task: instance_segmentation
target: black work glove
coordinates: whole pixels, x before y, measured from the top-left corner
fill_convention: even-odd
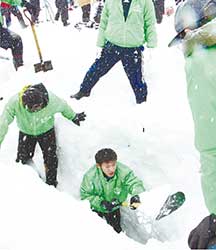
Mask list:
[[[85,121],[86,114],[83,112],[81,113],[77,113],[73,120],[72,120],[76,125],[80,126],[80,121]]]
[[[140,198],[138,195],[134,195],[136,196],[131,197],[130,202],[130,208],[134,210],[137,208],[137,207],[132,204],[135,203],[141,203]]]
[[[37,11],[35,6],[25,0],[22,0],[21,6],[23,7],[27,7],[26,8],[31,15],[35,16]]]
[[[115,198],[113,199],[111,199],[113,200],[109,202],[109,201],[104,200],[101,202],[101,206],[107,210],[107,211],[111,212],[113,209],[114,208],[120,205],[119,201]]]
[[[208,246],[210,239],[216,236],[216,215],[212,214],[203,219],[196,228],[192,230],[189,236],[188,240],[188,244],[191,249],[206,249]]]

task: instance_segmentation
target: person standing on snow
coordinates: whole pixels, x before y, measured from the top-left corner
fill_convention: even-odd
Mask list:
[[[96,164],[86,172],[81,183],[80,194],[82,200],[86,199],[90,201],[91,209],[95,212],[101,217],[106,219],[107,223],[112,226],[117,233],[120,233],[122,230],[120,223],[121,218],[120,209],[121,204],[126,200],[129,194],[131,195],[130,202],[130,206],[132,209],[136,209],[140,203],[140,199],[138,195],[145,191],[142,181],[136,177],[131,169],[121,163],[117,161],[117,154],[112,149],[106,148],[98,151],[95,156]]]
[[[13,63],[16,70],[21,66],[23,66],[23,45],[21,37],[15,33],[3,27],[3,18],[0,10],[0,47],[7,50],[9,48],[11,49],[13,57]],[[34,6],[33,6],[28,2],[24,0],[4,0],[4,2],[9,4],[12,6],[19,6],[26,7],[30,14],[35,12]]]
[[[187,90],[188,98],[193,117],[195,130],[195,145],[200,153],[201,173],[201,179],[202,189],[206,205],[211,215],[204,218],[200,224],[190,233],[188,241],[190,249],[206,249],[209,243],[216,234],[216,119],[216,70],[215,72],[216,64],[216,1],[212,0],[186,0],[178,6],[175,16],[175,28],[178,35],[168,44],[171,46],[181,42],[185,58],[185,68],[187,84]]]
[[[146,101],[147,95],[147,87],[146,83],[143,79],[142,70],[142,56],[143,44],[146,43],[148,48],[152,48],[156,47],[157,40],[155,26],[155,14],[152,0],[106,0],[102,13],[99,29],[97,44],[102,49],[101,54],[90,68],[85,76],[80,88],[79,92],[74,95],[71,95],[71,98],[76,98],[77,100],[90,95],[92,89],[100,78],[108,72],[118,61],[122,62],[123,66],[131,85],[135,95],[137,104]]]
[[[71,23],[68,23],[69,16],[68,13],[68,1],[66,0],[55,0],[55,4],[57,9],[57,12],[55,16],[55,20],[58,21],[60,16],[61,16],[61,21],[62,19],[63,26],[67,26]]]
[[[0,146],[7,132],[9,124],[16,118],[18,127],[20,131],[18,145],[17,162],[21,161],[22,164],[31,163],[34,154],[36,143],[38,142],[41,148],[43,154],[46,176],[46,184],[56,186],[57,184],[57,174],[58,160],[56,152],[56,137],[54,127],[54,116],[56,113],[60,113],[69,120],[73,121],[76,125],[80,126],[80,122],[85,120],[86,115],[82,112],[76,114],[66,102],[55,95],[51,92],[48,92],[44,85],[41,82],[40,84],[25,86],[21,92],[12,97],[6,105],[2,114],[0,117]]]

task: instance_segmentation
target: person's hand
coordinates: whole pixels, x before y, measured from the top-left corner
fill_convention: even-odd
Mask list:
[[[188,244],[191,249],[207,249],[209,243],[212,238],[216,236],[216,215],[212,214],[203,219],[196,228],[192,230],[189,236],[188,240]]]
[[[107,210],[107,211],[111,212],[113,209],[114,208],[119,206],[120,205],[119,201],[115,198],[113,199],[111,199],[113,200],[109,202],[109,201],[104,200],[101,202],[101,206]]]
[[[80,126],[80,122],[83,121],[85,121],[86,114],[83,112],[81,113],[77,113],[72,121],[77,125]]]
[[[141,202],[140,199],[141,198],[137,195],[133,196],[132,196],[130,200],[130,208],[134,210],[137,209]]]

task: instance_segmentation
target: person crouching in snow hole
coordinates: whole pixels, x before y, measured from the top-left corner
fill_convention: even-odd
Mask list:
[[[132,209],[136,209],[140,203],[140,199],[138,195],[144,191],[145,191],[142,181],[136,177],[131,169],[121,163],[117,161],[117,155],[112,149],[106,148],[98,151],[95,156],[96,164],[86,172],[81,183],[80,194],[82,200],[86,199],[90,201],[90,204],[92,211],[96,212],[99,216],[105,219],[109,225],[111,225],[116,232],[120,233],[122,230],[120,223],[121,219],[120,208],[121,204],[126,200],[129,194],[131,195],[130,202],[130,206]]]

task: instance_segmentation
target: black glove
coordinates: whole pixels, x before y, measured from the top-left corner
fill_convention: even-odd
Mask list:
[[[133,206],[133,203],[141,203],[140,198],[138,195],[134,195],[136,196],[131,197],[130,202],[130,208],[134,210],[138,207]]]
[[[113,209],[114,208],[120,205],[119,201],[115,198],[113,199],[111,199],[113,200],[109,202],[109,201],[104,200],[101,202],[101,206],[107,210],[107,211],[111,212]]]
[[[80,126],[80,121],[85,121],[86,114],[83,112],[81,113],[77,113],[73,120],[72,120],[76,125]]]
[[[31,15],[35,16],[37,11],[35,6],[25,0],[22,0],[21,6],[23,7],[27,7],[26,8]]]
[[[191,249],[206,249],[208,246],[209,242],[212,238],[216,236],[216,215],[212,214],[203,219],[196,228],[192,230],[189,236],[188,240],[188,244]]]

